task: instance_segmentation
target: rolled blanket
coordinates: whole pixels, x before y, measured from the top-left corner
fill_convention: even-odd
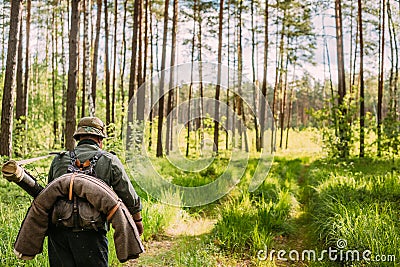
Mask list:
[[[49,225],[49,218],[51,209],[59,197],[67,197],[70,193],[70,187],[78,197],[84,198],[98,210],[109,215],[107,218],[111,223],[114,229],[114,240],[117,256],[120,262],[124,262],[130,259],[137,258],[144,250],[136,225],[131,216],[127,208],[118,197],[114,191],[105,183],[99,179],[87,175],[76,173],[72,174],[70,173],[59,177],[47,185],[34,200],[25,217],[14,245],[14,251],[17,256],[22,259],[31,259],[36,255],[42,252],[44,239]]]

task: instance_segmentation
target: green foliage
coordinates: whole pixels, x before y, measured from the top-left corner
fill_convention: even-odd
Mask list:
[[[400,256],[398,248],[400,244],[399,217],[398,207],[400,194],[400,174],[396,169],[388,173],[387,171],[390,166],[387,161],[373,161],[369,159],[339,163],[334,161],[318,161],[311,169],[309,173],[310,179],[310,184],[314,189],[309,208],[313,218],[313,228],[320,239],[326,246],[335,247],[337,239],[343,239],[347,241],[346,249],[359,251],[370,250],[373,255],[395,255],[398,260]],[[380,262],[377,266],[393,266],[393,262],[389,263]],[[354,262],[352,266],[364,266],[365,262]]]
[[[336,104],[336,99],[334,98],[326,103],[325,107],[317,111],[312,109],[310,111],[317,124],[318,128],[322,134],[323,148],[328,154],[330,157],[337,158],[346,158],[350,156],[350,150],[354,147],[356,139],[355,138],[355,130],[358,128],[354,126],[353,119],[355,117],[357,110],[356,102],[354,96],[347,94],[344,99],[341,105]]]
[[[400,122],[397,118],[397,114],[393,112],[389,112],[387,116],[383,121],[382,127],[381,146],[381,150],[383,154],[388,156],[393,159],[394,159],[394,157],[399,155],[400,141],[399,130],[400,126]]]
[[[223,205],[220,212],[221,216],[214,229],[214,234],[221,248],[231,253],[235,253],[254,256],[258,250],[271,245],[275,236],[283,235],[287,235],[293,231],[290,221],[295,212],[298,208],[298,203],[295,197],[299,188],[295,185],[302,165],[300,160],[288,161],[278,158],[268,178],[258,190],[253,193],[243,192],[236,198],[232,198]]]

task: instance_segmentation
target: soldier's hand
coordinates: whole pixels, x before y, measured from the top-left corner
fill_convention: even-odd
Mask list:
[[[140,222],[135,222],[136,225],[140,236],[141,234],[142,236],[144,229],[143,224],[141,220]]]

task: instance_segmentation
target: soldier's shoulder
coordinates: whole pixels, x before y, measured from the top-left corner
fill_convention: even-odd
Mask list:
[[[103,150],[102,152],[105,157],[113,160],[118,159],[118,158],[115,152],[111,151],[107,151]]]
[[[67,151],[60,151],[56,152],[51,152],[48,154],[53,155],[55,156],[53,161],[57,159],[57,160],[62,159],[65,155],[69,155],[69,152]]]

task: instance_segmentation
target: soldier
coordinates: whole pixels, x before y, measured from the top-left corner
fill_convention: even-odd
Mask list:
[[[85,267],[97,267],[108,266],[108,241],[106,235],[108,227],[104,214],[99,214],[86,200],[74,198],[74,204],[62,199],[55,203],[48,233],[48,249],[50,266]],[[141,235],[143,231],[141,212],[141,202],[128,177],[120,160],[113,154],[102,150],[103,140],[106,136],[104,123],[98,117],[86,117],[81,119],[73,136],[78,142],[77,147],[69,153],[62,153],[55,158],[51,165],[48,177],[48,183],[64,174],[77,171],[94,176],[102,180],[111,187],[128,208]],[[79,218],[73,219],[71,204],[76,208]],[[88,224],[83,222],[89,217]]]

